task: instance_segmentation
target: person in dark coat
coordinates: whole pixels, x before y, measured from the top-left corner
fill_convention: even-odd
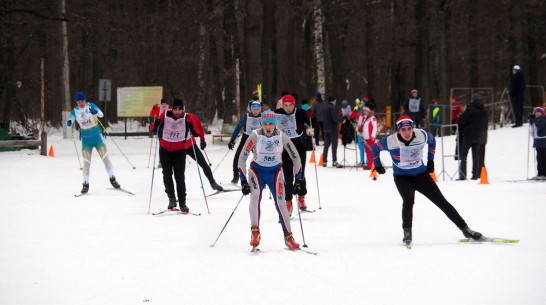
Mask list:
[[[479,94],[473,94],[472,97],[471,103],[461,115],[459,121],[459,128],[462,141],[459,171],[459,180],[466,180],[466,167],[467,155],[471,147],[472,149],[472,160],[473,164],[472,169],[472,180],[477,180],[480,176],[480,171],[481,167],[484,163],[484,154],[481,150],[485,151],[485,144],[487,140],[488,116]]]
[[[421,123],[426,116],[426,112],[424,103],[420,97],[419,98],[419,93],[417,89],[411,89],[411,95],[404,105],[405,113],[408,116],[414,121],[416,128],[419,128]]]
[[[526,84],[524,76],[519,65],[515,65],[512,69],[512,76],[510,84],[510,97],[515,117],[515,124],[511,127],[518,127],[522,126],[523,118],[523,109],[524,95]]]
[[[322,109],[324,108],[326,103],[324,102],[322,98],[322,94],[320,92],[316,92],[315,98],[316,96],[316,98],[312,106],[312,110],[314,114],[313,121],[314,134],[315,142],[315,146],[319,145],[320,136],[322,135],[323,139],[325,139],[323,125]]]
[[[337,161],[337,151],[338,129],[338,123],[341,122],[341,117],[338,111],[335,107],[336,99],[335,97],[330,96],[325,104],[321,110],[322,112],[323,123],[324,137],[323,162],[323,166],[327,167],[328,151],[331,144],[332,148],[332,166],[337,167],[342,167]]]

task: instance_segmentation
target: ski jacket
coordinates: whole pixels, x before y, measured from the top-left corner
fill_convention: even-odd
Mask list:
[[[510,98],[513,100],[518,99],[522,101],[524,97],[524,93],[526,85],[525,79],[523,73],[520,71],[512,75],[512,76],[510,84]]]
[[[376,118],[373,115],[369,117],[364,117],[362,124],[362,135],[364,140],[375,140],[377,135],[377,122]]]
[[[451,103],[451,113],[452,123],[454,124],[458,124],[460,116],[463,112],[462,110],[461,103],[458,101],[456,100]]]
[[[231,137],[230,141],[235,141],[238,135],[241,130],[242,129],[245,134],[249,135],[255,130],[259,128],[261,128],[260,121],[260,115],[257,116],[253,116],[250,112],[243,116],[242,116],[240,120],[234,130]],[[258,123],[256,126],[256,118]]]
[[[283,151],[287,152],[293,163],[293,176],[297,178],[302,178],[302,167],[300,157],[294,145],[288,136],[276,129],[270,137],[266,136],[263,132],[263,129],[257,129],[248,138],[243,147],[243,150],[239,157],[238,164],[238,170],[241,182],[247,181],[247,173],[246,162],[252,151],[253,155],[249,170],[257,169],[260,172],[275,172],[282,167],[282,155]]]
[[[533,141],[533,147],[538,148],[546,148],[546,116],[543,115],[543,116],[536,118],[533,119],[534,128]]]
[[[326,103],[321,99],[316,99],[312,106],[312,109],[315,116],[315,119],[319,122],[323,122],[324,118],[323,113],[322,115],[322,110],[324,107]]]
[[[487,144],[488,116],[483,104],[479,101],[476,100],[471,103],[461,115],[459,119],[459,133],[462,137],[463,141],[467,143],[472,143]]]
[[[101,130],[98,124],[98,118],[102,118],[103,114],[101,110],[93,103],[86,102],[85,106],[82,109],[78,106],[74,107],[70,113],[68,120],[73,124],[76,120],[81,128],[80,134],[81,132],[82,141],[101,135]],[[92,110],[97,113],[93,114],[92,115]]]
[[[337,133],[338,127],[338,123],[341,122],[341,118],[339,114],[338,115],[338,111],[332,103],[328,102],[329,103],[325,103],[325,104],[321,110],[322,111],[323,123],[323,129],[325,132],[330,131],[336,131]]]
[[[203,141],[205,140],[204,129],[203,125],[195,115],[188,113],[184,113],[182,117],[178,119],[175,119],[171,109],[163,114],[160,118],[156,120],[155,124],[159,124],[159,132],[160,146],[169,151],[175,151],[189,149],[196,143],[195,138],[198,136]],[[183,135],[181,135],[177,138],[172,138],[168,139],[165,133],[165,126],[166,120],[178,124],[178,128],[183,131]],[[171,125],[167,127],[171,130]]]
[[[404,106],[405,112],[414,122],[418,122],[422,120],[426,115],[426,112],[424,104],[420,97],[416,97],[418,98],[409,98],[406,102]]]
[[[415,176],[427,171],[422,159],[424,146],[428,146],[427,160],[434,160],[435,148],[435,138],[429,133],[424,130],[415,128],[414,131],[414,135],[410,141],[406,141],[397,133],[381,139],[373,145],[372,150],[374,165],[377,167],[381,165],[380,154],[381,151],[387,151],[390,153],[392,160],[394,175]]]

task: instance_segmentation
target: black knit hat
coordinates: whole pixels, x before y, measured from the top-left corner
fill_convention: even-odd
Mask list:
[[[172,107],[173,109],[177,107],[179,107],[183,109],[185,108],[184,105],[184,104],[181,99],[175,99],[173,102]]]

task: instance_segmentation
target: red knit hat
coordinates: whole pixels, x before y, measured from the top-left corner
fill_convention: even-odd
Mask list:
[[[282,102],[285,103],[293,103],[291,104],[295,105],[295,100],[293,96],[289,94],[287,94],[282,97]]]

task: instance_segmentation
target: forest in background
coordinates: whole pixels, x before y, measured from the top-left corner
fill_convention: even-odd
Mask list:
[[[442,106],[449,103],[450,88],[485,87],[495,89],[496,99],[509,84],[512,65],[519,64],[529,85],[544,85],[546,73],[546,2],[538,0],[513,1],[503,0],[277,0],[144,0],[134,1],[112,0],[66,0],[66,15],[61,14],[61,0],[0,0],[0,121],[30,125],[40,119],[40,58],[45,59],[45,119],[55,126],[61,125],[61,111],[66,110],[63,92],[62,22],[67,23],[71,107],[75,91],[84,91],[89,101],[106,110],[108,121],[116,122],[116,88],[132,86],[163,86],[165,98],[183,98],[188,112],[196,113],[204,122],[210,122],[216,114],[230,123],[236,115],[236,61],[239,68],[240,109],[243,114],[255,84],[262,83],[266,103],[273,106],[283,90],[295,93],[302,99],[310,99],[317,91],[353,102],[356,97],[369,96],[374,98],[380,110],[387,105],[397,110],[408,97],[411,88],[418,88],[427,105],[434,97]],[[99,79],[112,79],[112,102],[98,102]],[[537,90],[528,90],[526,106],[541,104],[542,97]]]

